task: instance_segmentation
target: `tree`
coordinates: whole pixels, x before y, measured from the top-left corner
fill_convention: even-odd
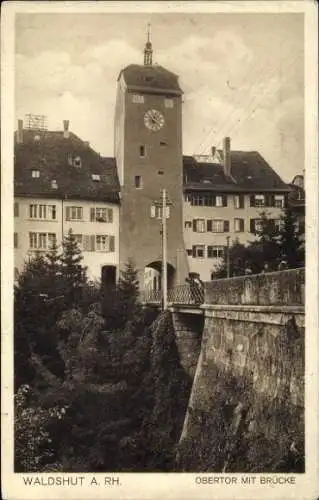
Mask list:
[[[291,208],[292,207],[287,207],[282,217],[282,228],[280,232],[279,238],[279,242],[281,259],[286,261],[289,268],[296,268],[304,265],[304,249],[301,240],[297,225],[297,217]]]
[[[64,238],[62,244],[62,255],[60,256],[61,266],[61,271],[64,283],[65,303],[71,307],[75,303],[77,303],[82,295],[82,289],[87,283],[87,277],[86,272],[87,268],[82,265],[83,257],[75,237],[71,229],[70,229],[68,233]]]
[[[261,272],[266,263],[269,270],[273,270],[277,269],[280,254],[279,239],[279,230],[276,230],[273,219],[269,218],[267,212],[260,212],[260,230],[256,231],[255,241],[251,243],[252,250],[255,249],[256,258],[259,254],[259,259],[255,261],[257,272]]]

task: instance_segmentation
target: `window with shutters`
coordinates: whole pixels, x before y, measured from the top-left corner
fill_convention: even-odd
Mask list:
[[[275,195],[274,198],[274,206],[278,208],[284,208],[285,203],[284,202],[284,195]]]
[[[265,206],[265,195],[261,194],[257,194],[255,195],[254,196],[254,205],[252,206],[261,207]]]
[[[160,219],[162,219],[162,207],[159,205],[153,205],[152,203],[151,208],[151,218]],[[169,219],[170,217],[170,206],[166,206],[166,219]]]
[[[96,235],[96,251],[105,252],[114,252],[115,250],[115,237],[112,235]]]
[[[34,204],[30,204],[29,207],[29,217],[33,219],[46,220],[56,220],[56,205]]]
[[[83,218],[83,207],[75,206],[70,206],[66,207],[66,220],[69,221],[71,220],[72,221],[82,220]]]
[[[106,208],[102,207],[92,207],[91,210],[91,222],[109,222],[109,223],[113,222],[113,209]]]
[[[234,228],[235,232],[243,232],[244,230],[244,219],[240,218],[235,218],[234,221]]]
[[[208,246],[207,249],[207,257],[210,258],[223,258],[224,256],[224,247],[222,246]]]
[[[204,258],[205,254],[205,246],[203,245],[194,245],[192,248],[192,254],[194,258]]]
[[[19,203],[15,202],[14,205],[14,217],[19,217]]]
[[[262,231],[263,223],[262,219],[251,219],[250,222],[250,232],[255,233],[261,232]]]
[[[76,241],[78,245],[81,250],[83,249],[83,235],[81,234],[74,234],[74,238]]]
[[[54,233],[42,233],[30,232],[29,235],[29,248],[33,250],[46,250],[50,248],[54,244],[56,244],[56,234]]]
[[[51,248],[56,245],[57,242],[56,235],[55,233],[48,233],[48,248]]]
[[[192,206],[212,206],[214,205],[213,201],[213,195],[211,194],[193,193],[189,195],[187,195],[187,201],[189,201]]]
[[[224,232],[224,220],[212,220],[211,223],[211,231],[215,233],[219,233]]]
[[[14,248],[17,248],[18,246],[18,233],[16,232],[14,232]]]
[[[241,195],[235,195],[234,198],[234,205],[236,209],[240,209],[244,208],[244,195],[240,194]]]
[[[193,231],[196,232],[202,233],[206,231],[206,223],[204,219],[194,219],[193,222]]]
[[[221,196],[216,196],[215,201],[215,205],[216,207],[220,207],[223,206],[223,197]]]

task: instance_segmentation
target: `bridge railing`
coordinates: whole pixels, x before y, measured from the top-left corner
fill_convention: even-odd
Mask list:
[[[200,287],[195,284],[185,284],[183,285],[177,286],[168,290],[168,303],[174,304],[197,305],[202,304],[204,300],[204,289]]]
[[[186,284],[178,286],[168,289],[167,299],[169,304],[195,305],[199,305],[203,303],[204,299],[204,289],[200,287],[195,284]],[[155,304],[161,304],[162,300],[162,290],[151,290],[149,291],[142,291],[140,296],[142,303]]]

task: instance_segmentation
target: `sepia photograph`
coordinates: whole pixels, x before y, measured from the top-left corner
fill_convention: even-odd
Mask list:
[[[227,2],[205,3],[202,11],[192,2],[182,9],[179,2],[149,2],[121,9],[120,2],[92,2],[92,9],[83,2],[30,2],[17,3],[11,10],[7,2],[5,23],[12,21],[10,90],[4,92],[10,101],[10,125],[5,133],[6,180],[12,179],[8,234],[12,279],[5,283],[5,293],[12,296],[11,332],[6,327],[2,348],[13,361],[5,414],[11,416],[12,477],[20,477],[21,499],[47,495],[50,487],[73,488],[64,498],[79,498],[85,485],[110,498],[158,498],[142,484],[129,494],[123,478],[155,479],[159,498],[217,498],[223,486],[232,499],[244,487],[248,497],[258,485],[254,498],[295,498],[293,489],[317,467],[315,451],[310,461],[307,452],[318,436],[317,424],[306,442],[307,429],[318,402],[317,391],[309,409],[307,358],[314,379],[314,356],[318,342],[317,305],[318,239],[315,202],[318,198],[316,136],[308,147],[314,121],[307,125],[307,107],[315,79],[307,77],[306,14],[301,8],[279,9],[290,2],[260,2],[280,5],[276,10],[226,8]],[[182,477],[189,478],[190,489],[181,494],[165,485]],[[2,35],[2,49],[7,62],[9,38]],[[315,342],[312,356],[306,355],[311,336]],[[312,498],[319,481],[314,481],[310,495],[301,498]],[[306,2],[312,15],[317,14],[314,4]],[[259,2],[234,2],[238,7]]]

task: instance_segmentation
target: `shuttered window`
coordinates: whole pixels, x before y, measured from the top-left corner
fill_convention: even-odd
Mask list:
[[[203,245],[194,245],[192,248],[192,254],[194,258],[204,258],[205,254],[205,246]]]
[[[194,219],[193,222],[193,230],[194,232],[198,232],[202,233],[206,231],[206,224],[204,219]]]
[[[238,195],[235,195],[234,200],[234,204],[236,209],[240,209],[244,208],[244,195],[242,194]]]
[[[83,218],[83,207],[75,206],[70,206],[66,207],[66,220],[68,221],[73,220],[71,221],[82,220]]]
[[[234,221],[234,228],[235,232],[243,232],[244,230],[244,219],[240,218],[235,218]]]
[[[90,210],[90,218],[91,222],[103,222],[112,223],[113,221],[113,209],[106,208],[102,207],[92,207]]]
[[[207,257],[210,258],[223,258],[224,256],[224,247],[222,246],[208,246],[207,249]]]

